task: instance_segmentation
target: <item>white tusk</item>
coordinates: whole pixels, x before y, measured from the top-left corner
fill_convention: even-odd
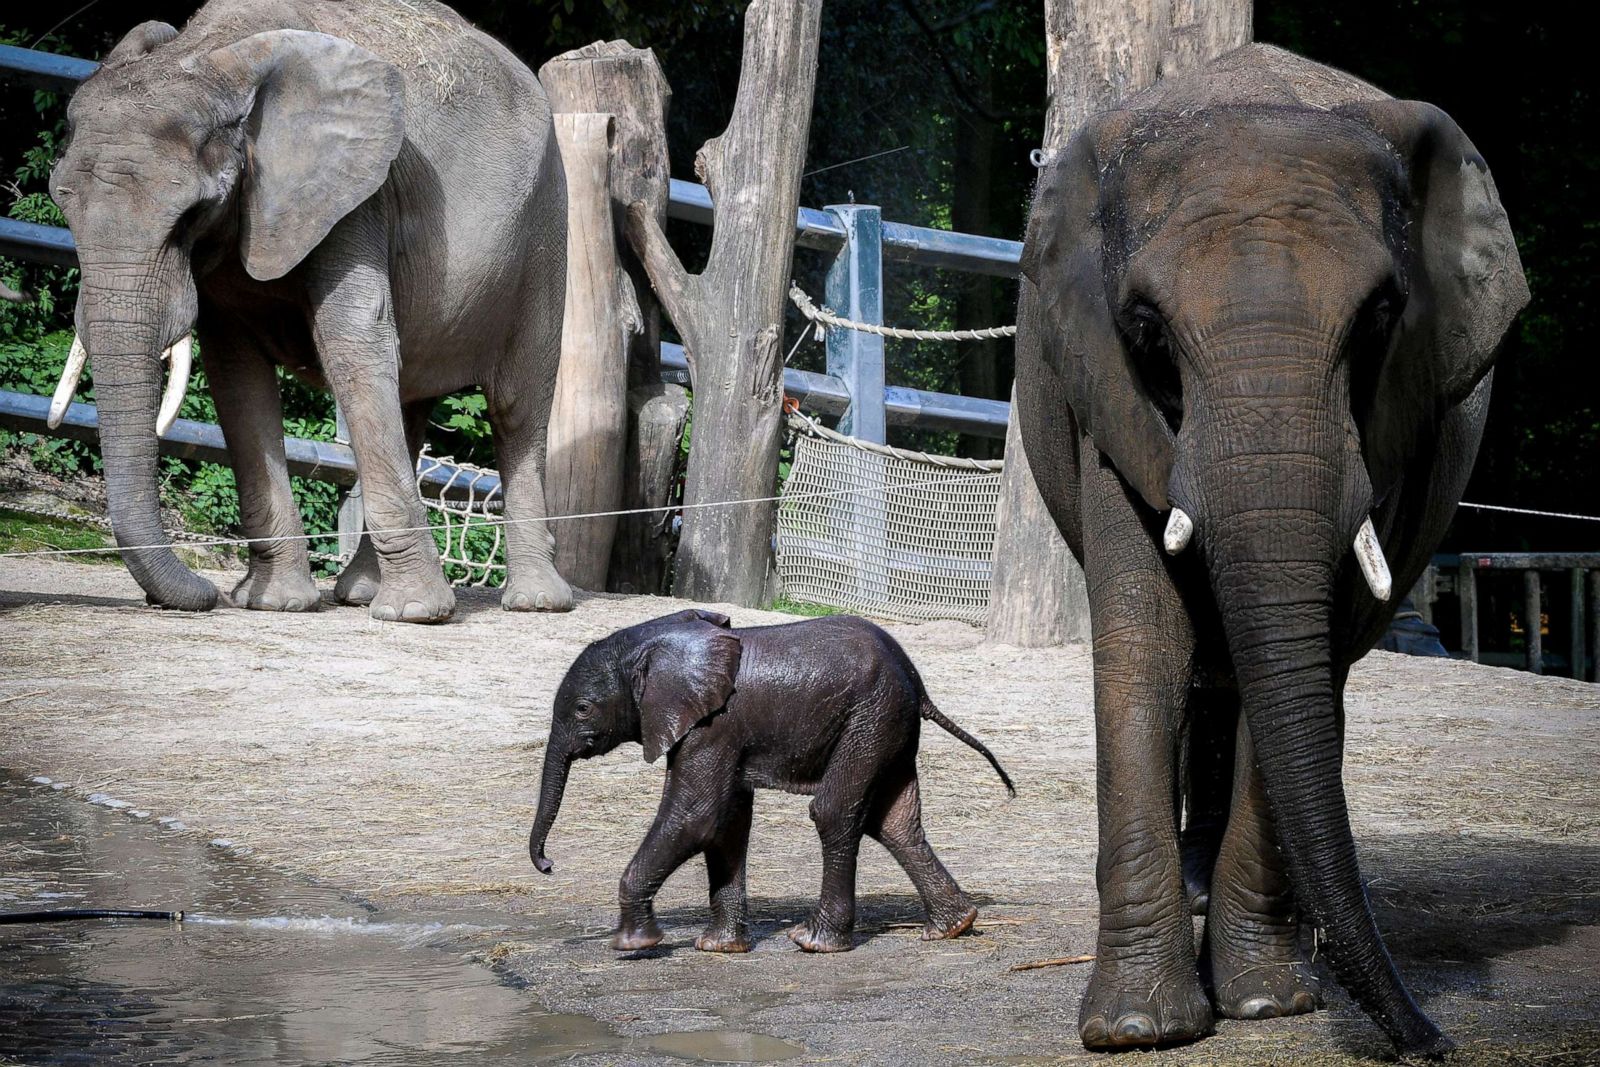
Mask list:
[[[1363,574],[1374,596],[1381,602],[1388,602],[1392,591],[1392,577],[1370,517],[1360,527],[1355,539],[1354,549]]]
[[[192,365],[192,337],[187,335],[164,352],[164,357],[170,360],[171,366],[156,424],[157,436],[164,436],[171,429],[185,396]]]
[[[1181,509],[1176,507],[1171,510],[1164,535],[1164,548],[1169,555],[1179,555],[1189,544],[1194,528],[1193,520]]]
[[[88,354],[77,333],[75,331],[71,348],[68,355],[61,379],[54,393],[47,417],[47,426],[52,430],[59,427],[75,393],[88,359]]]

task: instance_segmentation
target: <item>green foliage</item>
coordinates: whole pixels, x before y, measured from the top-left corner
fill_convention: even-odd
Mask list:
[[[849,614],[847,609],[801,601],[792,600],[781,596],[768,605],[768,610],[806,617],[818,617]]]
[[[25,552],[47,550],[90,549],[105,547],[113,542],[105,533],[92,527],[69,521],[43,518],[0,508],[0,552]],[[120,563],[119,557],[113,553],[76,556],[77,561]]]

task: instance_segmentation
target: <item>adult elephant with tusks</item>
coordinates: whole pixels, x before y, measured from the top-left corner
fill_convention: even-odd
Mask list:
[[[213,0],[182,31],[151,21],[130,32],[75,94],[69,108],[70,140],[50,184],[75,236],[82,273],[74,351],[57,395],[57,418],[92,358],[111,517],[121,546],[165,545],[158,514],[157,444],[183,397],[194,330],[236,474],[242,525],[252,544],[248,572],[232,594],[235,605],[264,610],[313,610],[319,603],[285,464],[277,367],[332,391],[344,411],[364,490],[367,534],[334,589],[344,603],[369,604],[373,618],[415,622],[446,620],[455,607],[414,481],[415,462],[433,399],[477,384],[485,390],[506,489],[508,575],[501,604],[511,610],[565,610],[572,594],[552,564],[553,538],[543,525],[545,437],[558,361],[565,286],[566,194],[548,103],[534,75],[506,49],[433,0]],[[123,554],[153,604],[193,611],[214,607],[217,591],[162,546]],[[163,354],[172,372],[162,389]]]
[[[1017,390],[1022,437],[1043,496],[1087,575],[1093,625],[1099,814],[1100,931],[1095,969],[1080,1010],[1080,1037],[1092,1049],[1172,1044],[1207,1034],[1215,1017],[1262,1018],[1314,1010],[1319,999],[1297,948],[1302,915],[1335,976],[1404,1053],[1440,1054],[1452,1046],[1411,998],[1384,946],[1360,879],[1342,783],[1343,691],[1348,669],[1386,629],[1393,591],[1411,587],[1449,523],[1479,445],[1496,346],[1529,295],[1509,227],[1485,163],[1451,118],[1428,104],[1394,100],[1361,81],[1270,47],[1248,45],[1094,119],[1042,170],[1024,245]],[[1197,954],[1189,914],[1205,901],[1205,938]]]

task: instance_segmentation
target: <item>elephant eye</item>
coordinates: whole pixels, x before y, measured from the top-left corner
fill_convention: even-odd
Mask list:
[[[1166,319],[1157,308],[1144,301],[1136,301],[1125,311],[1123,327],[1124,340],[1146,395],[1162,414],[1174,434],[1180,429],[1183,412],[1182,385]]]

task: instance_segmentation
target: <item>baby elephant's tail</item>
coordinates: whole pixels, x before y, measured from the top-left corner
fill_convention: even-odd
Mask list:
[[[932,721],[959,740],[983,755],[997,773],[1011,796],[1016,796],[1016,788],[1006,771],[994,755],[987,747],[948,718],[935,705],[925,694],[922,699],[920,711],[922,716]]]

